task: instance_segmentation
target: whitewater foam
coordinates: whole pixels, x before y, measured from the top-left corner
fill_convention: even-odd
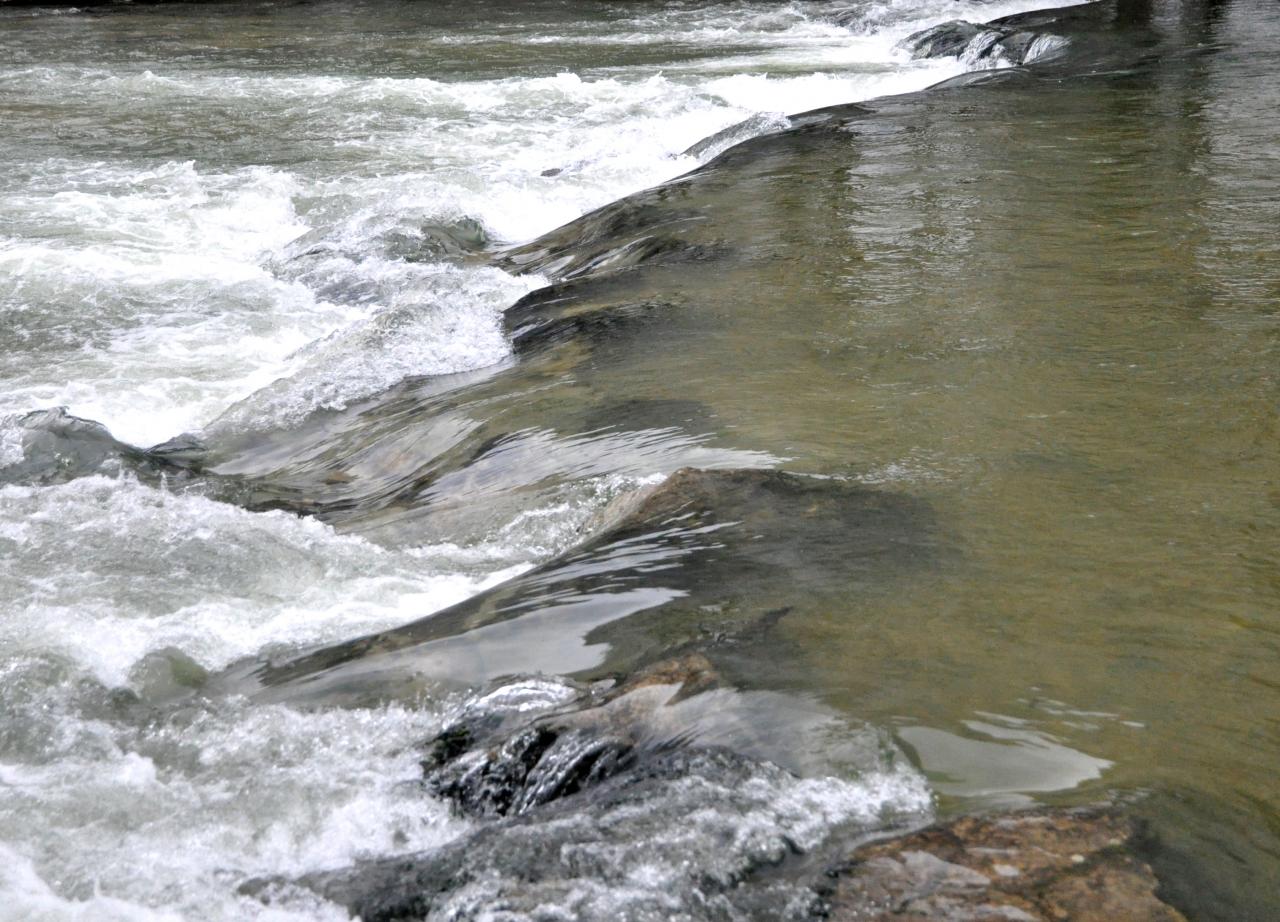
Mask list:
[[[6,718],[12,725],[0,746],[0,813],[5,816],[6,844],[0,847],[0,892],[6,893],[1,919],[346,919],[346,913],[311,897],[269,907],[236,893],[236,883],[253,876],[344,866],[362,858],[437,847],[466,831],[467,825],[413,784],[420,771],[415,745],[439,726],[430,710],[393,708],[302,713],[282,708],[207,703],[151,721],[134,721],[112,713],[95,684],[71,673],[69,685],[22,696],[23,672],[49,668],[34,661],[10,661],[4,669]]]
[[[486,559],[454,554],[449,546],[417,548],[411,553],[384,549],[355,536],[341,535],[316,520],[278,512],[256,514],[195,495],[182,495],[124,480],[90,476],[58,487],[0,487],[0,547],[8,564],[0,578],[0,593],[8,602],[2,633],[10,652],[56,652],[80,664],[107,685],[126,685],[131,668],[149,652],[177,647],[207,668],[218,668],[271,645],[334,641],[407,621],[456,602],[527,567],[521,549],[491,548]]]

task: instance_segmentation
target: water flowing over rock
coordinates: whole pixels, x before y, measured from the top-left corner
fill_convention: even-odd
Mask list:
[[[473,835],[438,852],[305,877],[292,884],[279,881],[257,883],[249,889],[268,898],[297,886],[311,889],[369,922],[434,918],[479,919],[500,911],[517,917],[550,918],[555,912],[586,921],[692,916],[711,919],[754,918],[805,918],[819,905],[814,891],[781,880],[757,887],[748,884],[814,845],[813,837],[834,817],[869,820],[876,813],[853,786],[829,788],[800,780],[726,750],[674,750],[592,788],[590,795],[571,798],[482,826]]]
[[[960,56],[970,63],[988,63],[999,66],[1014,66],[1024,64],[1036,59],[1042,54],[1061,46],[1065,41],[1055,36],[1017,29],[1011,25],[999,25],[1001,21],[985,24],[977,24],[961,20],[954,20],[911,34],[900,45],[916,59]],[[1017,23],[1016,18],[1004,22]]]
[[[630,4],[496,3],[497,27],[468,4],[348,3],[361,47],[287,3],[265,15],[235,1],[190,5],[190,36],[161,8],[80,15],[92,52],[37,40],[53,18],[32,13],[0,103],[24,130],[0,206],[21,218],[0,254],[14,267],[16,408],[79,403],[112,428],[55,409],[0,419],[0,595],[8,596],[0,706],[0,891],[25,915],[250,918],[262,912],[376,920],[602,922],[906,919],[1240,920],[1275,905],[1274,746],[1264,732],[1274,668],[1271,476],[1273,252],[1270,61],[1247,32],[1269,14],[1254,0],[1114,1],[934,27],[937,4]],[[703,126],[649,143],[671,123]],[[90,305],[74,330],[57,313]]]
[[[764,760],[696,741],[689,721],[719,680],[709,662],[696,654],[658,663],[616,688],[561,684],[552,690],[542,678],[507,684],[479,700],[427,745],[425,787],[480,823],[471,834],[439,851],[288,880],[258,880],[245,889],[269,901],[306,887],[367,920],[446,918],[474,919],[498,910],[540,918],[557,911],[585,921],[691,916],[706,919],[811,917],[822,903],[807,881],[777,874],[820,846],[836,828],[866,829],[923,816],[930,801],[918,777],[900,761],[871,761],[857,780],[805,779]]]
[[[988,30],[983,26],[961,20],[953,20],[912,34],[902,41],[901,46],[910,52],[916,58],[958,56],[972,40],[989,31],[1000,34],[997,30]]]
[[[623,496],[594,523],[600,530],[567,554],[457,606],[400,628],[344,643],[288,661],[232,672],[253,680],[262,696],[340,694],[388,694],[410,678],[473,681],[531,669],[577,675],[631,674],[685,646],[713,647],[748,641],[797,607],[857,591],[881,592],[903,573],[919,573],[939,551],[928,506],[910,497],[827,479],[807,478],[769,470],[687,471],[677,472],[660,485]]]
[[[779,113],[767,113],[754,116],[715,133],[699,141],[685,150],[683,155],[700,159],[708,158],[719,154],[730,147],[747,139],[766,133],[788,129],[793,123],[788,117]]]
[[[652,262],[679,262],[695,260],[706,254],[705,250],[682,242],[679,233],[681,227],[703,219],[695,210],[672,210],[671,205],[680,199],[680,184],[676,183],[638,194],[608,205],[530,243],[506,250],[497,260],[498,265],[511,271],[544,273],[562,281],[606,271],[616,271]]]
[[[194,437],[182,436],[148,449],[140,448],[116,439],[102,423],[73,416],[63,407],[29,413],[14,422],[21,457],[0,467],[0,482],[45,484],[58,483],[98,473],[117,474],[126,471],[152,480],[167,475],[180,478],[199,464],[204,447]]]
[[[1137,852],[1139,827],[1118,808],[1047,809],[987,817],[966,817],[904,834],[900,827],[919,823],[926,803],[890,762],[870,767],[857,782],[805,781],[761,760],[694,742],[681,729],[682,709],[719,681],[706,659],[694,655],[663,661],[616,689],[514,682],[471,706],[429,744],[424,765],[426,787],[481,823],[473,832],[442,850],[296,878],[255,881],[244,889],[268,901],[308,888],[366,920],[477,919],[499,910],[543,919],[553,906],[585,922],[691,915],[698,918],[879,919],[1049,921],[1063,919],[1180,922],[1182,915],[1158,899],[1156,878]],[[853,846],[848,858],[831,863],[842,844],[870,836],[877,841]]]

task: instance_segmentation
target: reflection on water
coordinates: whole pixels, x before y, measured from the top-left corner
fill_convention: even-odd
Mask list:
[[[404,381],[272,432],[231,421],[211,428],[200,477],[245,506],[301,510],[371,539],[361,553],[428,541],[476,541],[533,509],[619,491],[682,466],[782,469],[812,476],[773,493],[708,493],[703,521],[620,535],[427,619],[287,662],[247,665],[223,678],[229,688],[321,701],[383,684],[401,696],[408,671],[467,683],[539,668],[594,680],[643,656],[696,644],[746,693],[814,701],[849,721],[891,729],[927,775],[945,811],[1040,798],[1074,802],[1142,791],[1179,900],[1203,918],[1262,918],[1280,902],[1274,870],[1280,860],[1280,540],[1278,359],[1280,346],[1280,11],[1262,0],[1159,2],[1102,2],[1070,26],[1070,53],[1025,72],[867,104],[734,148],[699,173],[638,199],[641,204],[549,237],[547,272],[593,266],[598,273],[525,304],[512,319],[518,355],[481,373]],[[883,497],[888,524],[874,543],[860,544],[849,508],[821,505],[832,495]],[[400,556],[379,564],[406,581]],[[315,544],[357,538],[316,531]],[[493,67],[515,52],[495,44]]]
[[[920,764],[930,774],[933,785],[941,794],[977,799],[994,804],[1017,805],[1029,803],[1031,798],[1016,796],[1021,794],[1069,790],[1100,777],[1113,763],[1077,752],[1056,742],[1045,734],[1031,729],[1001,726],[981,721],[966,720],[963,728],[980,739],[969,738],[927,727],[903,727],[897,735],[913,748]]]

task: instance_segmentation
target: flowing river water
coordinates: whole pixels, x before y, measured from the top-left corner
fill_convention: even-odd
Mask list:
[[[421,788],[422,742],[469,708],[552,708],[582,682],[623,674],[651,650],[700,648],[724,677],[724,687],[682,703],[680,738],[725,744],[782,765],[733,789],[684,792],[599,847],[611,869],[586,869],[528,918],[752,918],[775,903],[708,900],[705,879],[739,880],[760,854],[969,810],[1120,799],[1149,822],[1165,891],[1190,918],[1271,919],[1280,908],[1280,234],[1280,10],[1265,0],[1106,1],[1015,70],[973,55],[914,60],[897,43],[944,19],[987,20],[1048,5],[1031,0],[748,3],[319,1],[0,8],[0,919],[347,918],[342,907],[305,893],[263,903],[240,886],[447,846],[480,825]],[[782,470],[880,495],[893,540],[852,572],[794,554],[775,578],[698,564],[697,548],[649,543],[577,563],[570,589],[542,566],[575,547],[614,500],[681,468]],[[501,864],[441,910],[440,918],[519,918]],[[806,548],[811,536],[768,509],[759,537]],[[740,636],[724,626],[754,606],[765,613]],[[561,230],[582,214],[697,170]]]

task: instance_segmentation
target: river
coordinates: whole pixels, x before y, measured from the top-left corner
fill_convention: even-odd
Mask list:
[[[1049,5],[1021,0],[779,3],[328,0],[0,7],[0,897],[0,919],[346,919],[343,908],[304,892],[266,903],[240,890],[246,880],[297,876],[464,841],[481,824],[421,788],[422,741],[499,694],[549,708],[585,684],[693,644],[716,666],[724,685],[685,704],[679,738],[726,744],[786,769],[677,806],[707,819],[690,837],[672,832],[674,801],[609,843],[618,873],[587,870],[548,898],[571,918],[763,918],[772,895],[708,900],[702,879],[732,879],[782,840],[808,852],[829,839],[971,810],[1121,800],[1149,822],[1168,896],[1192,919],[1271,919],[1280,905],[1280,381],[1280,14],[1263,0],[1115,2],[1020,69],[970,57],[912,59],[897,43],[945,19],[984,21]],[[848,570],[799,550],[767,581],[754,569],[701,569],[685,545],[593,560],[556,589],[553,568],[619,499],[682,468],[780,470],[885,496],[885,547],[762,517],[763,538],[872,561]],[[454,895],[440,918],[502,918],[512,883],[497,875]],[[369,634],[388,639],[351,655],[344,643]],[[731,611],[764,611],[741,633]],[[616,582],[582,588],[592,566]],[[109,430],[81,430],[55,407]]]

